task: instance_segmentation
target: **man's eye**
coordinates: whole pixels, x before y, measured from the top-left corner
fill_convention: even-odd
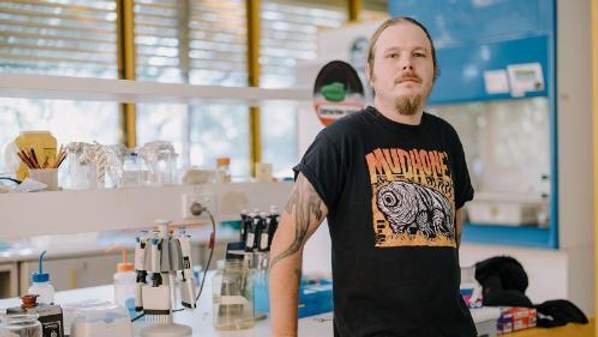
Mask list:
[[[415,53],[415,56],[418,57],[424,57],[425,59],[426,55],[427,54],[421,53]]]
[[[399,54],[397,53],[392,53],[387,55],[388,58],[394,58],[392,59],[397,58],[399,57]]]

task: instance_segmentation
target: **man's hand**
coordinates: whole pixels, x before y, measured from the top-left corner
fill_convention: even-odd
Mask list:
[[[286,337],[297,336],[297,314],[299,282],[301,278],[302,254],[305,243],[321,223],[328,213],[327,208],[309,181],[300,173],[293,187],[291,195],[283,211],[280,223],[273,239],[270,255],[270,304],[272,319],[273,337]]]

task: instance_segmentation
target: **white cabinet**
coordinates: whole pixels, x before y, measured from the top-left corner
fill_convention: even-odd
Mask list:
[[[44,271],[50,273],[50,281],[57,291],[108,284],[112,284],[112,276],[116,270],[116,264],[122,260],[120,254],[111,255],[96,255],[90,256],[68,257],[55,259],[49,258],[44,262]],[[20,262],[19,274],[20,284],[20,295],[25,294],[31,283],[31,274],[38,271],[38,260]]]

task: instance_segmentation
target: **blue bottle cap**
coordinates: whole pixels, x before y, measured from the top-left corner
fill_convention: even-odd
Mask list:
[[[49,280],[49,274],[47,273],[33,273],[32,276],[32,281],[35,283],[39,283],[48,282]]]
[[[49,280],[49,274],[43,272],[43,260],[47,252],[48,251],[43,251],[39,258],[39,268],[38,272],[32,274],[32,282],[39,283],[44,282],[48,282]]]

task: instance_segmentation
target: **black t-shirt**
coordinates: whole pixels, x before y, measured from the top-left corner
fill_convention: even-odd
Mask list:
[[[321,131],[294,170],[297,175],[300,171],[309,180],[329,210],[328,221],[332,244],[332,262],[334,298],[334,335],[342,337],[439,336],[476,336],[475,325],[459,291],[460,275],[454,225],[454,212],[474,197],[467,169],[462,146],[455,130],[446,121],[424,112],[420,125],[415,126],[398,123],[385,117],[372,106],[339,120]]]

